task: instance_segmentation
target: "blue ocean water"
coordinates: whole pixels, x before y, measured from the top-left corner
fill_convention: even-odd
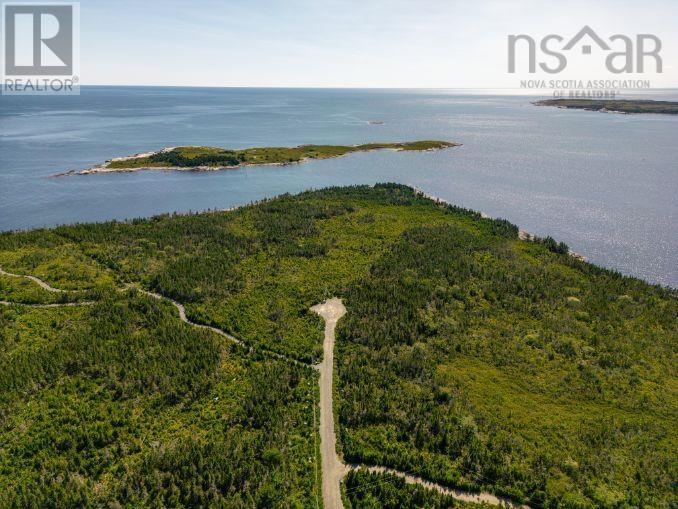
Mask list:
[[[678,118],[660,115],[619,115],[532,106],[532,97],[482,95],[450,91],[161,88],[149,87],[84,87],[80,96],[56,97],[0,97],[0,231],[115,218],[123,219],[167,212],[231,207],[278,194],[328,186],[393,181],[414,185],[447,201],[507,219],[540,236],[551,235],[594,262],[652,282],[678,287],[677,239],[678,185]],[[210,173],[149,172],[57,178],[49,176],[70,169],[83,169],[112,157],[174,145],[213,145],[236,148],[314,143],[343,144],[440,138],[463,143],[463,147],[432,153],[373,152],[285,167],[261,167]]]

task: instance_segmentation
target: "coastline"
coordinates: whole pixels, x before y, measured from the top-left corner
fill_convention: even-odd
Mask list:
[[[360,149],[360,144],[348,145],[348,147],[355,149],[341,154],[325,154],[321,157],[304,157],[295,161],[263,162],[245,162],[235,165],[164,166],[110,167],[110,163],[151,157],[160,154],[171,152],[180,147],[166,147],[159,150],[139,153],[130,156],[113,158],[99,165],[80,170],[70,170],[52,175],[49,178],[91,175],[105,173],[129,173],[152,170],[186,172],[212,172],[239,169],[249,167],[286,166],[305,163],[311,160],[331,159],[341,157],[358,152],[370,152],[388,150],[398,152],[432,152],[462,146],[462,143],[454,142],[441,142],[440,146],[421,149],[410,149],[402,147],[380,147]],[[201,148],[198,146],[188,146],[182,148]]]
[[[641,114],[674,115],[678,115],[678,102],[668,101],[640,100],[610,99],[588,99],[566,98],[559,98],[557,99],[544,99],[536,101],[532,101],[531,104],[537,106],[548,106],[568,110],[578,110],[605,113],[613,114],[636,115]]]
[[[429,199],[437,203],[450,206],[455,206],[455,205],[445,200],[433,195],[427,193],[420,188],[410,184],[406,184],[414,190],[416,194]],[[519,227],[518,238],[519,240],[527,242],[533,242],[537,241],[539,237]],[[587,258],[583,255],[568,248],[568,255],[583,262],[587,262]],[[492,216],[482,211],[475,211],[484,219],[494,219]]]
[[[631,113],[623,111],[617,110],[612,110],[605,108],[598,109],[592,108],[577,108],[559,105],[551,106],[562,110],[577,110],[593,112],[613,114],[620,114],[624,115],[637,114],[642,114],[640,113]],[[534,105],[539,106],[550,106],[543,104],[539,104],[535,102]]]
[[[227,166],[194,166],[190,167],[168,166],[147,166],[124,168],[110,168],[102,165],[82,170],[69,170],[69,171],[51,175],[50,178],[92,175],[106,173],[133,173],[143,171],[149,171],[153,170],[162,171],[191,172],[212,172],[228,170],[233,170],[253,166],[286,166],[306,162],[311,159],[307,158],[299,161],[280,163],[281,162],[271,163],[244,163],[239,165]],[[130,158],[120,158],[123,159],[132,159]]]

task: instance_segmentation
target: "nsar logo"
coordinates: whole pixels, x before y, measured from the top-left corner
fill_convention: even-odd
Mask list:
[[[585,26],[566,43],[564,37],[557,34],[549,34],[542,38],[539,44],[540,53],[551,61],[545,61],[541,59],[537,62],[537,43],[533,37],[525,34],[508,36],[508,73],[516,73],[516,49],[519,45],[528,51],[528,73],[537,73],[537,63],[543,72],[550,74],[556,74],[566,69],[568,64],[568,53],[580,47],[582,55],[591,55],[593,44],[606,53],[605,66],[608,71],[615,74],[628,73],[645,73],[647,59],[655,64],[655,73],[662,73],[662,60],[660,53],[662,46],[661,40],[657,36],[650,34],[637,34],[634,38],[621,34],[614,34],[606,40],[602,38],[589,26]]]

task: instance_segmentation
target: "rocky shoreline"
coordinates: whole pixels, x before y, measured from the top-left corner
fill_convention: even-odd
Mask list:
[[[531,102],[535,106],[549,106],[561,109],[575,109],[605,113],[618,114],[638,114],[645,113],[674,115],[678,114],[678,102],[646,100],[625,100],[621,99],[607,100],[583,99],[549,99]]]
[[[120,162],[151,158],[160,155],[188,149],[213,149],[206,147],[193,146],[185,147],[166,147],[159,150],[139,153],[129,156],[112,158],[99,165],[84,169],[75,169],[53,175],[52,177],[78,176],[108,173],[128,173],[151,170],[194,172],[208,172],[230,170],[253,166],[285,166],[303,163],[313,159],[325,159],[334,158],[357,152],[366,152],[378,150],[413,151],[423,152],[436,151],[461,146],[461,143],[447,142],[409,142],[405,143],[354,145],[340,148],[349,149],[342,153],[325,153],[315,156],[306,155],[295,160],[269,161],[263,160],[244,160],[235,165],[211,164],[207,165],[203,164],[192,166],[160,165],[131,165],[127,167],[118,165]],[[416,148],[418,143],[435,144],[424,148]],[[267,148],[249,149],[240,152],[247,152],[247,150],[267,150]],[[295,149],[314,147],[310,146],[295,147]],[[116,166],[111,165],[116,162]]]

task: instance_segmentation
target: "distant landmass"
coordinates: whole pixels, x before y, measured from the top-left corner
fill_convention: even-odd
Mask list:
[[[357,145],[303,145],[295,147],[259,147],[237,150],[214,147],[196,146],[170,147],[157,151],[142,153],[127,157],[115,158],[95,167],[82,170],[72,170],[55,176],[84,175],[99,173],[127,172],[151,169],[186,171],[211,171],[258,165],[282,165],[299,163],[312,159],[324,159],[343,156],[350,153],[376,150],[421,151],[437,150],[459,146],[459,143],[429,140],[392,143],[372,143]]]
[[[581,109],[591,111],[596,111],[614,113],[645,113],[668,114],[678,114],[678,102],[645,100],[599,100],[577,99],[550,99],[548,100],[542,100],[532,103],[539,106],[553,106],[568,109]]]

